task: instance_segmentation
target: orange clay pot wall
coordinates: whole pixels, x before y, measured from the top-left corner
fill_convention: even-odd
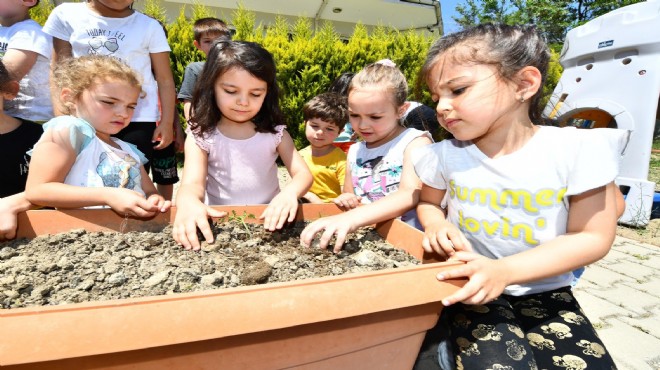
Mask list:
[[[379,232],[391,243],[426,261],[424,265],[381,271],[282,283],[153,297],[53,306],[0,310],[0,368],[5,369],[316,369],[408,369],[412,367],[426,330],[434,325],[442,308],[441,299],[465,284],[464,280],[440,282],[434,277],[438,272],[456,264],[436,262],[424,255],[421,246],[422,233],[397,220],[377,225]],[[19,216],[19,237],[28,237],[80,228],[91,230],[156,230],[171,221],[174,211],[149,220],[125,219],[108,210],[73,210],[69,211],[30,211]],[[341,212],[333,205],[303,205],[298,212],[299,219],[310,220]],[[216,207],[241,213],[260,214],[264,206]]]

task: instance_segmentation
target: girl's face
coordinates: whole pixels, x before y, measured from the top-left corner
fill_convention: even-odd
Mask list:
[[[94,83],[91,87],[83,91],[80,95],[74,102],[74,108],[73,115],[80,118],[84,119],[92,125],[97,131],[97,136],[106,142],[110,142],[110,135],[116,134],[128,125],[131,121],[140,94],[140,90],[134,86],[124,81],[115,79],[106,81]],[[64,100],[66,100],[66,94],[71,94],[71,90],[63,89]]]
[[[133,14],[133,10],[130,7],[135,0],[91,0],[88,4],[92,9],[96,11],[99,15],[107,17],[125,17]]]
[[[514,83],[504,81],[493,66],[481,64],[455,63],[451,57],[445,58],[440,57],[429,73],[428,82],[433,99],[437,104],[436,110],[439,122],[442,126],[460,140],[474,140],[482,137],[502,126],[513,122],[514,115],[520,113],[515,109],[521,106],[517,99],[516,90]]]
[[[380,88],[376,87],[361,87],[353,90],[349,93],[348,102],[349,119],[353,130],[357,132],[367,144],[369,148],[377,147],[388,142],[399,134],[404,128],[398,124],[406,109],[406,105],[399,107],[395,106],[391,93]]]
[[[238,68],[231,68],[220,75],[215,84],[214,90],[216,99],[216,103],[222,114],[222,119],[221,123],[241,123],[250,122],[259,112],[265,99],[267,92],[267,83],[257,78],[244,69]]]

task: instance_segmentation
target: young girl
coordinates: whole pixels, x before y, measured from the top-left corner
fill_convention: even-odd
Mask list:
[[[348,153],[344,186],[344,192],[333,201],[339,206],[352,211],[335,216],[323,218],[309,225],[301,233],[301,242],[308,246],[315,234],[324,230],[320,240],[320,246],[325,248],[333,235],[337,235],[333,251],[339,252],[347,234],[361,226],[403,215],[402,220],[416,226],[417,222],[414,206],[416,205],[421,183],[413,171],[410,153],[415,148],[430,144],[431,140],[428,132],[402,127],[402,118],[407,109],[407,95],[408,87],[404,76],[399,69],[392,65],[376,63],[367,66],[352,78],[348,93],[349,118],[353,128],[363,140],[351,146]],[[369,205],[356,208],[361,203]]]
[[[0,110],[0,154],[3,159],[3,164],[0,168],[0,218],[0,240],[14,238],[17,224],[17,214],[30,208],[30,204],[25,197],[24,191],[29,167],[29,157],[26,153],[38,140],[43,132],[42,126],[34,122],[11,116]],[[19,82],[11,76],[2,59],[0,59],[0,107],[5,102],[16,97],[19,91]]]
[[[170,50],[163,28],[158,21],[132,9],[133,0],[89,0],[78,3],[63,3],[54,8],[43,27],[44,32],[53,36],[53,61],[54,65],[67,58],[88,55],[107,55],[121,59],[138,72],[142,76],[144,94],[139,99],[133,118],[133,124],[118,133],[117,137],[123,140],[136,145],[149,161],[145,167],[149,174],[152,166],[156,167],[152,173],[156,183],[165,185],[172,184],[174,180],[170,177],[160,175],[167,172],[169,166],[158,168],[159,161],[154,161],[154,150],[166,150],[173,139],[173,126],[175,99],[175,89],[170,64],[169,54]],[[158,106],[159,97],[162,104],[162,112]]]
[[[139,75],[128,66],[116,58],[100,56],[86,56],[75,59],[70,58],[60,63],[53,72],[53,79],[60,97],[60,109],[71,115],[57,117],[44,124],[44,133],[34,148],[26,188],[26,199],[36,205],[63,208],[77,208],[95,206],[109,206],[119,214],[129,216],[148,217],[168,210],[171,204],[158,194],[143,165],[147,160],[134,146],[112,137],[129,124],[142,90]]]
[[[625,133],[540,126],[540,100],[549,58],[547,46],[535,29],[530,26],[482,25],[442,37],[431,48],[422,71],[436,103],[439,123],[456,138],[422,148],[413,153],[414,168],[424,184],[421,191],[418,214],[425,231],[424,248],[466,263],[462,266],[438,275],[439,280],[467,277],[469,282],[454,294],[443,299],[444,309],[441,315],[450,323],[449,344],[455,355],[456,366],[465,369],[508,368],[578,368],[611,369],[615,365],[571,292],[572,270],[598,260],[608,253],[614,239],[616,227],[615,187],[612,182],[617,174],[619,154],[625,145]],[[446,216],[440,204],[447,202]]]
[[[272,231],[293,220],[297,211],[298,199],[304,195],[312,184],[312,176],[304,161],[297,152],[292,139],[285,130],[283,118],[279,108],[279,89],[277,85],[275,64],[270,53],[257,44],[249,42],[218,41],[212,46],[193,95],[189,133],[185,145],[185,159],[183,177],[176,199],[177,211],[173,228],[173,238],[187,249],[200,249],[200,244],[196,234],[199,227],[207,242],[212,242],[213,237],[207,220],[208,216],[219,217],[223,215],[207,205],[244,204],[269,204],[262,215],[265,228]],[[279,155],[292,177],[291,181],[281,192],[279,188],[276,160]]]

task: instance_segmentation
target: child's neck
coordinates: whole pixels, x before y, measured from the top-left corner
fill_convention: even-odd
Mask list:
[[[8,27],[12,26],[17,23],[25,20],[30,19],[30,18],[29,14],[19,14],[19,15],[7,17],[0,17],[0,24],[4,27]]]
[[[223,117],[220,121],[216,128],[226,137],[236,140],[244,140],[248,139],[252,137],[256,134],[256,126],[252,121],[244,122],[236,122],[228,120]]]
[[[0,113],[0,134],[6,134],[13,131],[18,128],[21,124],[22,123],[19,119],[12,117],[8,115],[3,112],[4,113]]]
[[[474,144],[478,147],[480,151],[490,158],[495,158],[514,153],[524,147],[534,135],[538,128],[525,117],[524,122],[515,123],[507,129],[502,129],[498,130],[478,139],[472,140]]]
[[[133,14],[134,10],[129,7],[122,9],[118,9],[120,10],[110,8],[106,6],[98,1],[91,0],[86,3],[89,9],[101,16],[111,18],[124,18],[129,16]]]
[[[399,136],[406,128],[398,124],[397,124],[396,128],[395,128],[386,136],[380,139],[375,142],[366,142],[366,147],[370,149],[376,148],[388,143]]]
[[[333,151],[335,147],[334,145],[328,145],[321,147],[317,147],[311,146],[311,152],[312,156],[317,157],[325,156]]]

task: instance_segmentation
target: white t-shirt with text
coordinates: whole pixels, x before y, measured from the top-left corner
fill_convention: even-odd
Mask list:
[[[54,8],[43,28],[44,32],[56,38],[67,41],[71,44],[74,57],[92,54],[107,55],[119,58],[139,72],[143,79],[143,90],[145,94],[139,99],[132,121],[137,122],[155,122],[159,120],[158,97],[158,87],[152,71],[151,59],[150,54],[170,51],[163,28],[156,20],[138,12],[124,18],[112,18],[100,16],[91,10],[84,1],[80,3],[63,3]]]

